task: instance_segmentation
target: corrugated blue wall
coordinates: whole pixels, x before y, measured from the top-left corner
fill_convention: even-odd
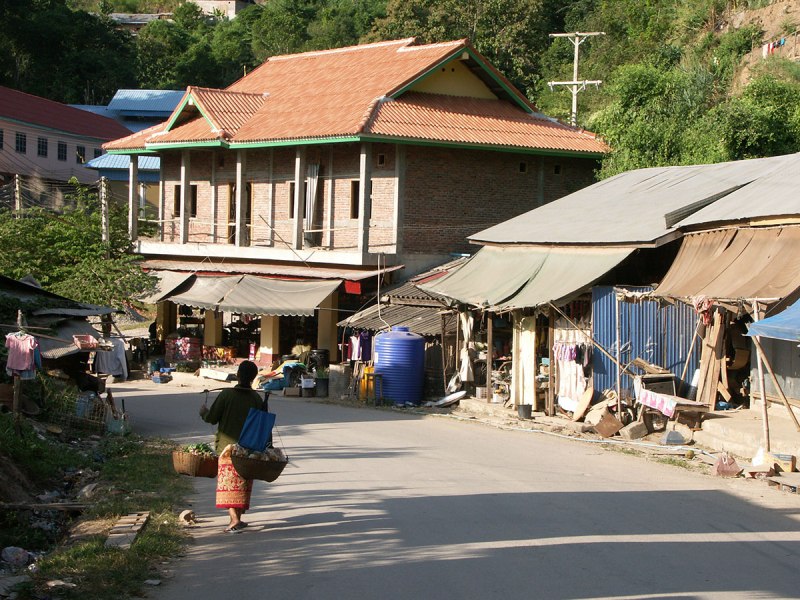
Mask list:
[[[656,302],[647,301],[639,303],[620,302],[620,315],[621,363],[626,365],[636,358],[641,358],[670,370],[676,377],[676,388],[680,387],[679,380],[694,333],[697,318],[692,307],[679,303],[659,308]],[[598,286],[592,290],[592,326],[594,339],[616,358],[617,319],[616,310],[616,298],[612,287]],[[616,367],[613,361],[595,349],[593,357],[594,379],[594,389],[600,391],[610,388],[616,388]],[[698,346],[689,365],[686,378],[690,380],[699,363],[699,350]],[[630,377],[623,374],[621,381],[622,388],[629,390],[632,396],[633,383]],[[637,292],[651,291],[651,287],[632,287],[627,289]]]

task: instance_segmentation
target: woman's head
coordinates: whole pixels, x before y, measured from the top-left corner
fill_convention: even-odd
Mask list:
[[[258,373],[258,368],[252,361],[246,360],[239,364],[237,372],[237,378],[240,384],[249,385],[254,380]]]

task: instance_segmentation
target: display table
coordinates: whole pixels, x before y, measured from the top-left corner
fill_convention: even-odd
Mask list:
[[[200,362],[202,357],[202,339],[193,337],[180,337],[176,338],[166,338],[165,343],[165,359],[168,363],[183,362]]]

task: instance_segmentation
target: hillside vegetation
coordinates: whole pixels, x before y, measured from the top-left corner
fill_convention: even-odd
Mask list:
[[[615,150],[603,163],[601,177],[636,167],[722,161],[800,151],[800,66],[794,61],[800,2],[792,0],[435,0],[269,0],[245,9],[234,21],[203,15],[194,4],[175,5],[173,0],[31,0],[0,4],[0,13],[9,35],[0,38],[0,83],[64,102],[106,102],[118,88],[132,87],[181,89],[188,85],[225,87],[272,55],[352,45],[364,42],[415,36],[426,42],[467,38],[546,114],[568,120],[571,95],[563,88],[551,92],[546,81],[572,79],[573,46],[567,40],[549,38],[548,33],[568,31],[603,31],[606,35],[591,38],[581,45],[580,78],[604,80],[600,89],[589,88],[579,95],[579,125],[603,135]],[[173,21],[153,21],[135,38],[114,28],[109,12],[175,11]],[[784,36],[787,44],[764,60],[761,45]]]

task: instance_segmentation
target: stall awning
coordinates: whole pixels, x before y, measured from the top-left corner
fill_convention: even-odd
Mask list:
[[[679,251],[669,271],[654,292],[653,296],[687,299],[700,296],[721,300],[759,299],[766,300],[782,298],[800,287],[800,253],[796,252],[800,244],[800,226],[770,228],[745,228],[718,230],[685,235]]]
[[[140,299],[143,303],[154,304],[161,301],[167,296],[189,280],[194,278],[194,274],[190,272],[184,272],[164,270],[153,270],[148,273],[158,279],[155,290],[146,296]]]
[[[419,286],[423,289],[443,295],[462,303],[498,311],[540,306],[549,302],[560,302],[586,289],[626,258],[634,251],[630,248],[563,248],[501,247],[485,246],[461,267],[441,278]]]
[[[800,342],[800,301],[793,304],[780,313],[757,322],[750,324],[746,335],[751,336],[761,336],[776,339]]]
[[[219,310],[244,314],[284,316],[312,316],[315,309],[341,284],[340,280],[312,281],[303,281],[268,279],[244,275],[241,280],[219,304]]]
[[[319,304],[339,286],[341,280],[325,281],[289,280],[269,279],[246,275],[240,275],[229,277],[197,277],[189,289],[175,295],[167,296],[165,299],[178,304],[211,310],[243,314],[285,316],[312,316]]]
[[[226,277],[196,277],[190,288],[181,293],[173,295],[167,295],[164,299],[180,305],[185,305],[210,310],[217,310],[220,303],[233,289],[244,276]]]

